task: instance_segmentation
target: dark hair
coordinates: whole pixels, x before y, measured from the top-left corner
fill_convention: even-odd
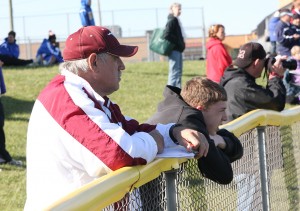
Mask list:
[[[14,37],[16,37],[16,33],[14,31],[10,31],[8,34],[9,37],[10,35]]]
[[[55,42],[56,38],[56,35],[50,30],[49,29],[49,33],[48,40],[51,42]]]

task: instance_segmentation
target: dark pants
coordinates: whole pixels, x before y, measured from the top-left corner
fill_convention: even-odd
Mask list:
[[[4,66],[24,66],[29,64],[33,62],[33,60],[32,59],[28,60],[19,59],[17,58],[2,54],[0,54],[0,59],[4,64]]]
[[[0,101],[0,157],[7,161],[8,162],[12,160],[12,159],[9,153],[6,149],[5,145],[5,141],[4,124],[4,112],[3,105],[1,101],[1,98]]]
[[[271,42],[271,46],[270,51],[271,55],[276,56],[276,49],[277,51],[276,46],[276,41],[271,41],[270,44]]]

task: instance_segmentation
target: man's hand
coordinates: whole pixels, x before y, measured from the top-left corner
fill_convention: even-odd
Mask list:
[[[283,56],[279,55],[275,57],[276,59],[275,63],[272,65],[271,70],[271,71],[275,73],[279,76],[283,76],[285,71],[285,70],[282,65],[282,60],[286,60],[287,58],[287,56]]]
[[[205,136],[201,133],[195,130],[189,129],[187,129],[182,126],[178,126],[173,129],[173,136],[178,140],[179,144],[183,146],[189,151],[193,151],[195,154],[195,158],[198,159],[202,157],[202,156],[206,157],[209,149],[209,145],[207,140]]]
[[[293,33],[293,38],[296,40],[300,38],[300,35],[295,33],[294,35]]]
[[[210,135],[210,137],[214,142],[216,147],[219,147],[221,149],[225,149],[226,147],[226,143],[223,138],[222,136],[215,134],[217,135]]]
[[[164,149],[164,141],[163,136],[156,130],[154,130],[148,133],[148,134],[152,136],[156,143],[158,148],[158,154],[162,153]]]

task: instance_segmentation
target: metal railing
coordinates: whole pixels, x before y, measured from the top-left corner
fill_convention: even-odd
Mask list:
[[[233,181],[227,185],[220,185],[202,177],[198,169],[196,160],[180,158],[158,159],[146,166],[126,167],[98,179],[63,198],[52,205],[48,210],[171,210],[259,210],[299,210],[299,205],[300,157],[300,106],[281,112],[262,110],[255,110],[223,126],[240,138],[244,148],[244,156],[239,160],[233,163],[234,175]]]

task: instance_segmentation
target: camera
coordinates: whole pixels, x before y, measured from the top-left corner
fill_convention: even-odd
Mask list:
[[[281,61],[283,68],[290,70],[295,70],[297,67],[297,61],[294,59],[286,59],[288,60],[283,60]],[[268,57],[265,62],[265,69],[269,71],[271,70],[272,65],[276,62],[276,58],[272,57]]]

